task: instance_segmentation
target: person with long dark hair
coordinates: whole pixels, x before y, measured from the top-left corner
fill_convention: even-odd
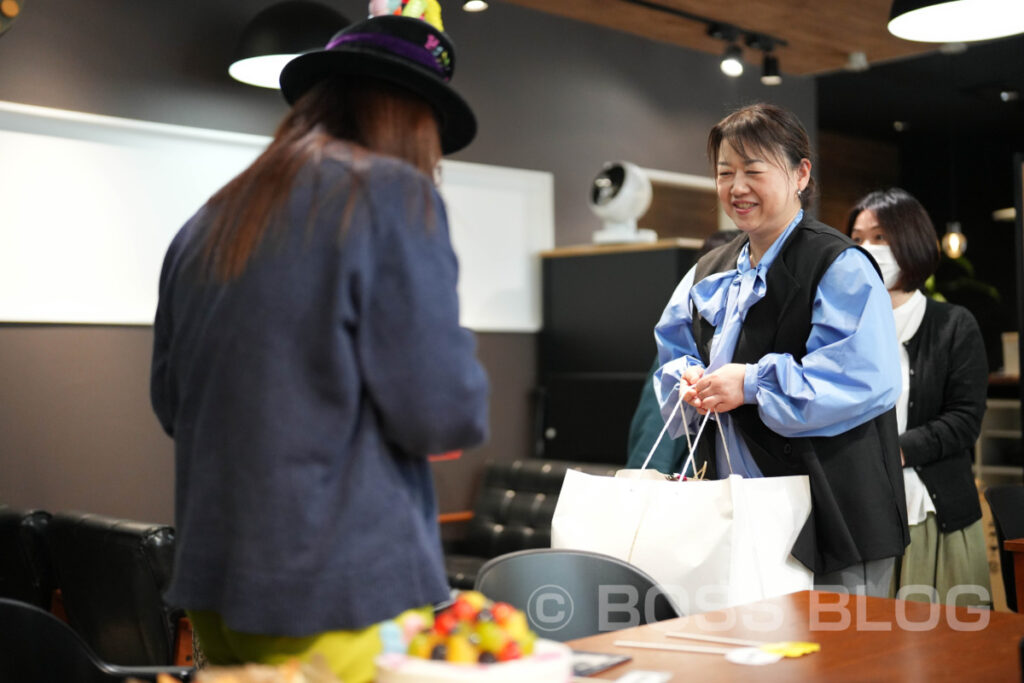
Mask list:
[[[743,234],[701,258],[676,289],[655,330],[661,365],[652,379],[673,437],[683,434],[682,414],[691,426],[711,412],[719,432],[701,438],[696,471],[706,464],[711,477],[808,475],[812,500],[812,515],[796,540],[791,554],[814,572],[815,585],[888,596],[896,557],[902,556],[908,537],[894,406],[898,393],[898,349],[887,293],[872,259],[843,234],[805,215],[813,189],[808,135],[795,114],[773,105],[758,103],[725,116],[709,133],[708,151],[722,208]]]
[[[175,565],[166,600],[187,610],[210,664],[269,663],[321,653],[336,674],[349,683],[373,679],[373,656],[381,651],[380,624],[419,609],[428,620],[431,606],[449,597],[436,518],[437,508],[427,455],[474,446],[486,439],[488,386],[471,333],[459,326],[456,258],[450,243],[444,206],[433,182],[440,158],[469,144],[477,129],[471,109],[449,84],[454,64],[453,44],[441,30],[419,19],[389,16],[368,19],[339,32],[324,49],[300,55],[281,74],[282,93],[292,105],[264,154],[210,199],[175,237],[164,260],[156,318],[151,388],[154,411],[175,444]]]
[[[844,230],[854,242],[870,252],[879,266],[890,295],[900,348],[902,390],[896,406],[901,460],[903,467],[911,541],[896,571],[895,588],[907,587],[901,597],[954,603],[963,606],[991,606],[990,579],[979,498],[972,471],[973,451],[986,407],[988,371],[983,339],[978,324],[967,309],[926,297],[921,290],[940,262],[938,238],[925,208],[903,189],[893,188],[867,194],[850,210]]]

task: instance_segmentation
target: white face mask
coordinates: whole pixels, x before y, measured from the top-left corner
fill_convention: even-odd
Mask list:
[[[894,288],[901,275],[901,271],[891,250],[888,245],[877,245],[866,242],[861,245],[876,261],[881,271],[884,285],[887,290]]]

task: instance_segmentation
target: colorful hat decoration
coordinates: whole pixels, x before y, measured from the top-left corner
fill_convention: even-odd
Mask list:
[[[355,23],[336,33],[324,49],[307,52],[291,60],[280,73],[281,92],[291,105],[314,85],[325,78],[335,75],[370,77],[391,83],[422,97],[437,111],[443,153],[448,154],[463,148],[471,142],[476,132],[476,119],[469,105],[450,85],[455,63],[454,47],[450,39],[433,21],[388,13]],[[401,3],[407,11],[417,12],[422,4],[429,7],[431,0],[410,0]],[[438,6],[435,21],[440,25],[440,11]],[[370,10],[377,4],[390,6],[394,2],[374,3]],[[432,14],[424,9],[424,16]]]
[[[369,13],[370,17],[392,15],[405,16],[422,19],[433,25],[440,30],[444,30],[441,18],[441,8],[438,0],[371,0],[369,4]]]

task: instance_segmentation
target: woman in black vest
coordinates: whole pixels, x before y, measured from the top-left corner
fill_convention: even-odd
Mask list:
[[[918,201],[902,189],[871,192],[856,204],[847,218],[846,233],[876,259],[890,294],[900,347],[902,392],[896,405],[911,541],[897,571],[900,597],[921,598],[967,606],[990,606],[990,580],[978,493],[972,475],[973,446],[978,437],[986,405],[988,369],[981,332],[971,313],[962,307],[927,298],[920,290],[939,263],[938,239],[928,214]]]
[[[870,257],[843,234],[804,215],[813,187],[808,136],[793,113],[762,103],[732,113],[712,128],[707,146],[722,207],[743,235],[702,257],[677,288],[655,330],[661,365],[652,380],[672,436],[683,434],[682,414],[690,425],[712,411],[720,434],[701,439],[698,468],[705,463],[715,477],[735,473],[750,477],[806,474],[809,478],[813,510],[791,553],[815,573],[815,585],[881,595],[889,594],[894,564],[909,541],[894,408],[899,392],[899,355],[888,295]]]

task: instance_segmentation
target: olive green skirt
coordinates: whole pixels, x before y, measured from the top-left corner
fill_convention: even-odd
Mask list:
[[[951,603],[957,606],[992,607],[990,576],[982,520],[977,521],[963,529],[947,533],[940,533],[934,512],[929,514],[924,522],[909,527],[911,540],[894,576],[894,596],[902,599],[928,602]]]

